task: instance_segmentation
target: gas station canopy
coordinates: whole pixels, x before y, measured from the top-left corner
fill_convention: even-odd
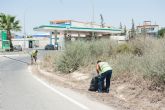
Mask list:
[[[121,29],[109,28],[92,28],[86,27],[88,28],[84,27],[79,27],[67,25],[41,25],[41,26],[33,28],[34,31],[41,31],[46,32],[61,31],[72,31],[76,32],[74,31],[84,32],[88,32],[103,33],[110,33],[108,34],[113,33],[115,34],[116,33],[121,33]]]

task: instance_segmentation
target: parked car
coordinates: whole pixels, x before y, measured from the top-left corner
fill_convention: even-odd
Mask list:
[[[22,51],[22,49],[21,45],[14,45],[13,47],[14,51]]]
[[[54,45],[50,44],[48,44],[45,46],[45,50],[55,50],[55,49]]]

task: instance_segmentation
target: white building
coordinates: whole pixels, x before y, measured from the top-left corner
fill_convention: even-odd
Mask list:
[[[143,25],[141,25],[137,26],[137,33],[140,34],[145,34],[149,36],[156,37],[158,35],[159,25],[153,24],[152,25],[151,21],[144,21]]]
[[[13,38],[12,41],[13,45],[21,45],[23,49],[24,48],[44,48],[45,46],[46,45],[50,43],[50,35],[46,34],[37,34],[33,35],[31,37],[23,38]]]

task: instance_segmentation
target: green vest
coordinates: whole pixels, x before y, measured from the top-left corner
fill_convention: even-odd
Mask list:
[[[33,57],[37,56],[37,54],[35,50],[32,51],[32,55]]]
[[[99,73],[101,74],[109,70],[113,70],[112,69],[107,62],[101,62],[99,63],[100,71]]]

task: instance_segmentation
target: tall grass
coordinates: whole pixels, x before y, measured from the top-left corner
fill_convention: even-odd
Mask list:
[[[57,63],[58,69],[63,72],[67,72],[65,73],[76,70],[81,66],[84,66],[95,63],[97,59],[103,58],[102,59],[106,58],[111,54],[112,54],[111,50],[112,46],[110,43],[111,42],[100,40],[102,41],[96,41],[88,42],[80,41],[74,42],[67,44],[65,50],[61,56],[61,57]]]
[[[151,42],[153,43],[149,45],[151,45],[149,50],[148,51],[147,55],[146,53],[145,56],[143,58],[142,65],[143,63],[143,67],[142,69],[144,74],[148,77],[153,80],[155,84],[157,84],[164,83],[165,85],[165,39],[158,39],[160,40],[155,40],[155,42]]]
[[[57,66],[54,66],[60,71],[66,73],[72,72],[78,69],[83,66],[84,67],[88,67],[88,65],[95,65],[97,60],[100,59],[109,62],[113,69],[113,73],[115,77],[117,77],[121,74],[124,73],[135,74],[140,74],[145,77],[146,77],[152,81],[156,84],[165,84],[165,39],[159,39],[147,38],[141,37],[143,38],[137,38],[126,43],[122,44],[117,44],[116,42],[108,40],[99,40],[90,42],[80,41],[72,42],[66,45],[66,49],[64,51],[53,64]]]
[[[165,84],[165,45],[165,39],[159,39],[145,38],[147,39],[139,38],[141,39],[136,39],[127,44],[124,44],[131,48],[129,52],[128,51],[124,54],[118,54],[114,60],[113,58],[114,71],[115,71],[117,75],[125,72],[134,74],[138,75],[139,74],[143,75],[144,77],[150,79],[150,81],[152,81],[154,85],[158,86],[163,85]],[[134,51],[137,50],[138,48],[138,51]]]
[[[61,56],[61,57],[57,63],[58,69],[63,72],[67,72],[76,70],[78,69],[80,65],[84,65],[86,63],[84,63],[86,58],[89,58],[87,57],[89,54],[87,50],[87,47],[84,42],[73,42],[75,43],[71,43],[67,45],[64,52]]]

